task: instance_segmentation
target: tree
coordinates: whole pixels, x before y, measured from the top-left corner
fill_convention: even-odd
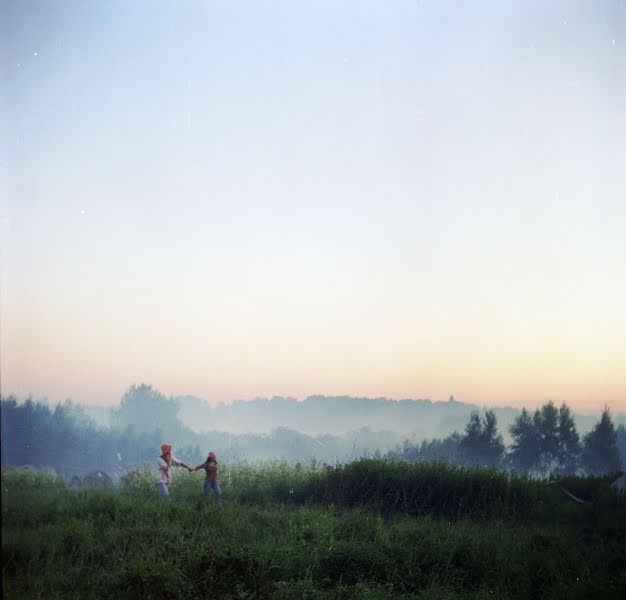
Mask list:
[[[572,412],[567,405],[563,404],[559,408],[557,429],[558,439],[557,473],[561,475],[574,474],[578,468],[580,456],[580,439],[574,421]]]
[[[614,425],[610,416],[609,410],[606,406],[602,412],[600,420],[590,432],[585,436],[582,457],[582,463],[589,473],[599,475],[617,471],[621,469],[621,463],[617,443],[617,436]]]
[[[459,450],[462,460],[466,463],[472,465],[480,464],[481,444],[481,439],[482,427],[478,411],[475,410],[471,412],[470,417],[465,429],[465,434],[461,439],[459,445]]]
[[[458,446],[461,457],[466,464],[496,467],[500,465],[504,451],[504,446],[501,435],[497,433],[497,418],[494,411],[488,410],[481,421],[478,411],[472,411],[465,430],[465,434],[461,439]]]
[[[509,460],[513,469],[519,473],[528,474],[537,468],[539,461],[539,446],[536,431],[533,420],[525,407],[509,429],[513,440],[509,453]]]
[[[533,416],[533,423],[536,433],[538,448],[538,471],[541,475],[548,476],[558,467],[559,448],[558,421],[558,411],[553,402],[551,401],[541,407],[541,409],[536,411]]]
[[[11,464],[14,459],[13,447],[18,447],[21,442],[17,416],[18,410],[17,400],[13,395],[6,398],[0,398],[0,445],[1,449],[0,456],[0,460],[2,469]]]
[[[435,439],[428,441],[424,440],[419,447],[416,458],[413,462],[417,460],[453,464],[457,464],[458,460],[459,444],[461,437],[457,432],[453,432],[451,435],[443,439]]]
[[[486,465],[492,467],[497,467],[501,464],[504,453],[504,445],[502,437],[497,430],[497,418],[494,411],[488,410],[485,414],[483,420],[483,429],[482,433],[483,453],[484,460]]]
[[[626,428],[621,423],[618,427],[616,432],[617,436],[617,445],[620,456],[622,467],[624,469],[626,469]]]
[[[163,430],[166,435],[172,435],[178,433],[181,425],[178,419],[178,414],[180,403],[168,398],[147,384],[142,384],[138,386],[133,385],[126,392],[122,398],[119,409],[113,411],[112,422],[116,428],[123,430],[130,426],[138,433],[151,433],[157,429]]]

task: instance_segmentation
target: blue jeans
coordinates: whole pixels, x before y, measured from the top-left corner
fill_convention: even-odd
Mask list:
[[[169,490],[167,484],[160,482],[158,485],[160,496],[165,497],[169,496]]]
[[[215,493],[218,503],[221,503],[222,497],[220,486],[218,480],[211,481],[205,480],[204,485],[204,495],[208,497],[210,494],[210,490],[213,489]]]

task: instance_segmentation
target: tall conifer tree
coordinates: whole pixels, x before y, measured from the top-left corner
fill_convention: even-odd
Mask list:
[[[532,419],[528,411],[524,408],[509,430],[513,439],[509,454],[509,460],[513,469],[517,472],[523,474],[530,474],[537,469],[539,461],[539,448],[537,436],[537,432]]]
[[[580,440],[575,424],[572,412],[566,404],[562,404],[559,409],[558,418],[558,460],[557,473],[562,475],[573,474],[578,470],[581,449]]]
[[[609,409],[605,407],[602,413],[600,420],[592,430],[585,437],[582,458],[583,465],[589,473],[599,475],[617,471],[621,469],[621,462],[617,445],[617,437],[614,425],[610,416]]]
[[[533,422],[536,432],[538,445],[539,459],[538,470],[541,475],[548,476],[555,470],[558,464],[559,449],[558,428],[558,411],[554,404],[550,401],[541,407],[541,409],[536,411],[533,418]]]

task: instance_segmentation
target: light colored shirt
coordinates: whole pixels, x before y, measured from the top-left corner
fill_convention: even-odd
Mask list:
[[[171,466],[182,466],[181,462],[173,456],[171,456],[171,465],[168,466],[167,462],[161,457],[158,458],[157,465],[158,470],[157,475],[157,483],[164,483],[168,486],[171,480]]]

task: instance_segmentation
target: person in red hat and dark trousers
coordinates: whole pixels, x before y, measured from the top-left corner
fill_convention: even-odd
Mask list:
[[[203,469],[205,470],[204,495],[208,497],[212,488],[215,494],[219,505],[222,501],[222,496],[217,474],[218,465],[215,452],[210,451],[205,462],[192,469],[192,472]]]
[[[171,467],[174,466],[184,468],[191,472],[193,471],[188,465],[172,456],[171,451],[171,445],[163,443],[161,446],[162,453],[157,462],[158,469],[157,480],[159,491],[161,496],[165,497],[169,496],[169,486],[171,479]]]

